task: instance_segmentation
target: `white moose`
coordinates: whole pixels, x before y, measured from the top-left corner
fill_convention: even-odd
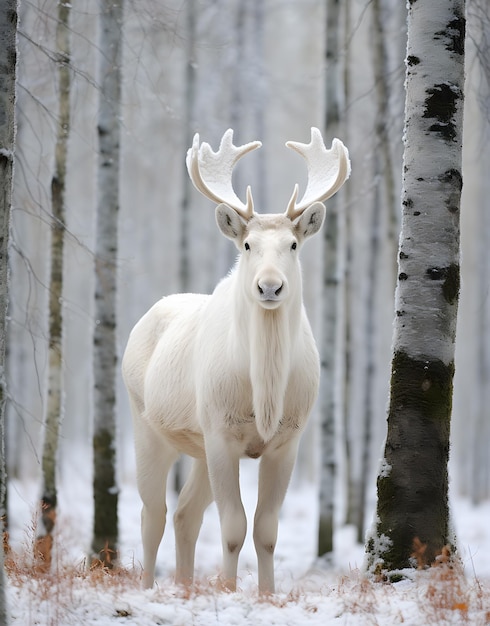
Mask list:
[[[310,144],[291,142],[285,144],[305,158],[308,169],[308,184],[302,200],[297,203],[297,184],[284,214],[255,214],[250,186],[245,204],[240,201],[232,188],[232,169],[243,155],[261,146],[258,140],[239,147],[233,145],[233,130],[227,130],[216,153],[196,135],[187,155],[188,172],[196,189],[217,204],[216,221],[223,235],[233,241],[240,253],[234,270],[218,284],[212,295],[180,294],[162,298],[145,314],[132,330],[121,365],[134,420],[138,488],[143,503],[141,525],[144,554],[144,586],[153,586],[156,557],[166,523],[166,481],[170,468],[182,452],[194,457],[192,468],[180,495],[174,518],[176,543],[176,582],[188,585],[193,582],[195,546],[206,507],[215,499],[219,511],[223,554],[222,584],[227,590],[235,591],[238,559],[246,534],[246,517],[240,495],[239,462],[242,457],[261,458],[253,537],[258,559],[258,582],[260,594],[274,593],[274,555],[278,526],[278,517],[295,461],[299,440],[319,389],[319,357],[302,301],[302,280],[298,254],[303,242],[321,228],[325,215],[324,201],[338,191],[350,174],[348,151],[340,140],[334,138],[331,149],[326,150],[319,130],[312,127]]]

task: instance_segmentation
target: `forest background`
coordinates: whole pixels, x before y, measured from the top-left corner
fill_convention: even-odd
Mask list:
[[[234,184],[240,197],[251,183],[259,212],[283,212],[295,182],[305,185],[304,164],[283,145],[288,140],[308,142],[311,125],[324,130],[327,109],[326,82],[335,70],[342,94],[338,134],[350,150],[353,174],[336,202],[339,219],[337,368],[335,372],[337,489],[337,524],[358,523],[360,538],[371,523],[375,504],[375,484],[386,426],[400,205],[406,33],[406,7],[397,0],[351,0],[341,3],[336,58],[326,55],[326,2],[317,0],[186,0],[126,2],[121,36],[123,41],[117,333],[120,356],[133,323],[161,296],[179,291],[209,292],[233,264],[236,252],[215,227],[213,207],[189,187],[184,156],[195,131],[215,147],[226,128],[234,127],[236,144],[260,139],[264,146],[240,164]],[[9,476],[21,491],[23,483],[39,480],[47,392],[49,279],[51,226],[50,203],[57,125],[56,1],[32,1],[20,6],[16,165],[12,222],[8,363],[7,462]],[[489,23],[484,0],[467,1],[467,67],[463,162],[462,241],[462,283],[458,325],[450,476],[452,489],[478,504],[490,496],[490,419],[490,292],[489,67]],[[94,294],[98,79],[98,2],[81,0],[71,7],[71,116],[69,128],[63,306],[63,418],[59,457],[60,476],[67,464],[89,474],[92,466],[93,397],[92,345],[95,325]],[[303,252],[304,298],[317,341],[322,341],[322,281],[325,238],[317,236]],[[131,417],[120,377],[117,396],[117,457],[119,482],[134,481]],[[319,427],[321,416],[319,403],[303,439],[294,480],[319,482]]]

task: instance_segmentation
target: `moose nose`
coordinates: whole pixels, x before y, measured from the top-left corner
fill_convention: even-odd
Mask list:
[[[264,280],[259,280],[257,284],[258,290],[260,295],[260,299],[266,301],[273,301],[278,300],[279,297],[283,288],[283,281],[276,281],[272,282]]]

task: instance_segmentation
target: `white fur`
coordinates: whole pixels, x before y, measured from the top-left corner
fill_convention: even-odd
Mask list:
[[[254,540],[258,557],[259,589],[261,593],[274,593],[273,554],[277,536],[278,518],[295,460],[299,439],[317,394],[319,378],[319,358],[302,301],[301,271],[298,255],[302,242],[321,228],[325,213],[324,205],[315,203],[293,222],[285,215],[254,215],[248,222],[225,204],[216,208],[217,223],[224,235],[232,239],[241,253],[233,271],[219,283],[212,295],[181,294],[163,298],[148,311],[132,330],[123,360],[123,373],[134,417],[138,486],[143,503],[142,536],[144,551],[144,581],[147,588],[153,584],[156,555],[165,525],[165,494],[167,473],[181,452],[195,457],[193,468],[180,496],[175,516],[176,550],[176,581],[187,584],[192,583],[195,546],[205,508],[215,498],[220,516],[223,551],[223,583],[227,589],[235,590],[238,556],[246,535],[246,520],[239,489],[239,459],[244,456],[261,457],[257,505],[254,524]]]

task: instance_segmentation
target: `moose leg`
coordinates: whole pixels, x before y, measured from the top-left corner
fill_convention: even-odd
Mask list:
[[[141,515],[141,532],[144,556],[143,563],[143,584],[145,588],[151,588],[154,581],[154,575],[157,552],[165,529],[167,508],[166,503],[166,485],[168,472],[178,456],[177,452],[160,436],[146,424],[143,420],[139,420],[134,430],[136,458],[137,482],[138,488],[143,504]]]
[[[298,443],[296,439],[282,446],[278,449],[266,452],[260,461],[258,499],[254,522],[254,542],[258,560],[259,594],[270,594],[275,592],[274,573],[274,564],[273,559],[277,536],[279,512],[284,499],[296,458]]]
[[[245,540],[247,521],[241,498],[239,480],[239,458],[232,454],[229,449],[229,444],[225,438],[218,433],[214,432],[205,439],[206,455],[212,492],[217,504],[220,519],[223,555],[223,568],[222,577],[224,587],[230,591],[236,591],[236,579],[239,554]]]
[[[179,497],[176,511],[174,517],[174,523],[176,542],[176,582],[187,586],[193,582],[195,547],[205,510],[212,500],[212,495],[209,481],[207,465],[205,460],[195,459],[191,471]]]

